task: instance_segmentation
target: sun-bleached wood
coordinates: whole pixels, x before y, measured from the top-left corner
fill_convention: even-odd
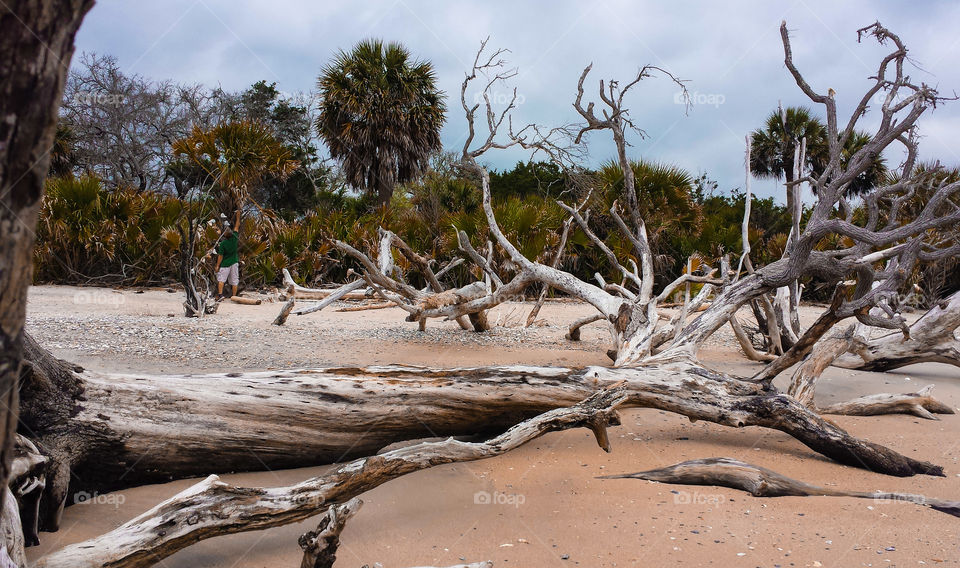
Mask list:
[[[756,497],[811,496],[853,497],[881,502],[908,502],[960,517],[960,502],[927,497],[915,494],[896,492],[872,492],[854,491],[817,486],[790,478],[769,469],[730,458],[721,457],[686,461],[668,467],[635,473],[602,476],[600,479],[638,479],[678,485],[704,485],[726,487],[745,491]]]

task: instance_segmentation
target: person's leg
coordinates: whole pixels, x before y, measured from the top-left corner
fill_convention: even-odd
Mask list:
[[[239,264],[235,264],[230,267],[228,282],[232,288],[232,295],[236,297],[239,281]]]
[[[217,298],[219,301],[223,296],[223,291],[224,285],[227,281],[230,271],[229,267],[221,267],[217,273]]]

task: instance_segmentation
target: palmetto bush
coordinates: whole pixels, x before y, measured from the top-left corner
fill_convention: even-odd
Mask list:
[[[38,227],[35,255],[35,281],[79,284],[94,283],[132,285],[157,284],[177,281],[180,235],[176,229],[184,206],[179,199],[148,192],[139,193],[129,188],[108,189],[94,176],[53,178],[49,180]],[[257,287],[280,282],[283,267],[311,277],[336,264],[329,256],[328,236],[339,231],[339,238],[356,238],[356,218],[336,211],[328,215],[310,214],[297,221],[286,221],[267,210],[258,218],[246,217],[240,228],[242,265],[245,285]],[[202,257],[215,243],[219,235],[219,224],[202,224],[196,256]],[[214,260],[209,258],[199,266],[212,276]]]
[[[49,178],[37,233],[35,278],[39,281],[51,281],[68,283],[111,282],[123,281],[139,283],[159,282],[176,271],[176,251],[180,239],[173,225],[181,211],[181,203],[176,199],[151,193],[138,193],[133,189],[121,187],[115,190],[106,190],[97,178],[92,176],[73,177]]]
[[[242,279],[245,286],[257,288],[279,285],[286,267],[300,283],[311,286],[344,282],[358,263],[334,250],[330,241],[336,238],[376,255],[379,226],[396,232],[416,251],[437,261],[435,270],[459,255],[455,230],[463,230],[482,253],[489,237],[476,182],[431,172],[417,184],[408,184],[394,194],[391,206],[369,209],[367,200],[347,194],[338,196],[298,219],[288,220],[267,209],[244,218],[240,230]],[[42,282],[81,284],[145,285],[177,282],[180,236],[176,228],[184,213],[179,199],[125,188],[106,189],[95,176],[50,178],[37,233],[35,280]],[[743,194],[715,195],[690,190],[689,177],[669,166],[635,164],[639,200],[659,261],[658,275],[661,282],[680,275],[688,256],[699,255],[714,267],[720,255],[741,251],[740,228],[743,211]],[[503,232],[526,256],[550,263],[553,259],[566,215],[552,198],[536,191],[494,198],[493,208]],[[789,228],[783,207],[770,199],[754,199],[750,231],[753,263],[761,266],[781,257]],[[611,203],[623,193],[618,170],[606,168],[600,172],[591,203],[591,227],[624,259],[631,255],[630,245],[617,234],[608,213]],[[601,253],[579,229],[572,231],[560,267],[587,281],[598,271],[609,281],[621,280]],[[928,302],[960,287],[956,260],[947,259],[917,268],[912,279],[923,289],[923,301]],[[478,269],[465,263],[445,277],[446,284],[460,286],[482,277]],[[197,248],[198,258],[212,247],[219,235],[219,226],[203,224]],[[394,257],[411,286],[425,286],[424,278],[397,253]],[[831,287],[809,281],[805,298],[828,298]],[[505,281],[512,274],[509,259],[495,255],[495,263]],[[208,259],[199,265],[211,279],[214,259]],[[933,181],[960,174],[950,171],[934,175]],[[952,230],[942,232],[945,240],[958,238]],[[908,203],[905,215],[915,214]]]

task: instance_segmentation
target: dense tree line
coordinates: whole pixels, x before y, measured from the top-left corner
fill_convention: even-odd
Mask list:
[[[178,281],[178,257],[190,256],[204,272],[203,255],[217,238],[217,229],[206,222],[240,208],[247,211],[241,224],[244,282],[249,286],[275,285],[285,267],[307,283],[341,280],[354,264],[331,249],[329,239],[373,243],[379,226],[394,231],[420,252],[443,261],[457,254],[456,228],[484,243],[485,231],[478,180],[457,169],[438,143],[446,109],[430,63],[418,61],[402,46],[369,40],[337,55],[320,73],[317,95],[281,93],[275,83],[260,81],[237,93],[125,74],[114,57],[84,53],[69,74],[51,159],[50,174],[38,236],[35,280],[42,282],[152,284]],[[704,174],[698,176],[672,165],[640,158],[632,163],[639,208],[647,224],[661,283],[671,280],[692,265],[740,250],[744,194],[737,188],[720,188]],[[490,172],[491,190],[501,225],[527,257],[554,253],[566,215],[555,202],[585,199],[599,233],[618,255],[629,256],[630,244],[619,240],[608,209],[623,196],[623,172],[614,161],[593,169],[571,170],[543,161],[517,163],[513,168]],[[792,182],[795,148],[804,139],[807,170],[821,171],[825,162],[826,130],[820,119],[807,108],[780,108],[751,137],[753,174]],[[750,236],[757,263],[765,264],[783,255],[790,230],[786,206],[753,197]],[[596,272],[615,282],[619,277],[581,231],[571,234],[561,267],[588,281]],[[946,260],[918,269],[915,279],[926,303],[960,286],[954,260]],[[847,189],[851,201],[888,176],[882,156]],[[846,141],[844,152],[852,155],[867,139],[859,134]],[[474,277],[462,269],[449,277],[464,284]],[[824,295],[813,281],[806,297]],[[503,261],[499,269],[509,273],[511,263]],[[788,191],[788,206],[797,198]]]

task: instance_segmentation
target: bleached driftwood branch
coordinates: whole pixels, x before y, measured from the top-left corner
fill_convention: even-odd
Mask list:
[[[708,485],[732,488],[745,491],[756,497],[809,496],[832,496],[851,497],[886,502],[900,501],[912,503],[946,513],[960,518],[960,502],[926,497],[922,495],[896,492],[866,492],[827,488],[792,479],[769,469],[729,458],[708,458],[687,461],[668,467],[635,473],[603,476],[599,479],[639,479],[679,485]]]
[[[271,488],[247,488],[231,486],[212,475],[108,533],[94,539],[69,546],[39,559],[34,566],[38,568],[72,567],[80,565],[92,567],[135,568],[150,566],[191,544],[210,537],[262,529],[294,523],[315,515],[330,505],[343,503],[390,480],[409,473],[447,463],[472,461],[501,455],[549,432],[577,427],[589,427],[597,436],[598,443],[606,451],[611,451],[604,431],[608,425],[619,423],[615,410],[626,398],[625,389],[615,386],[598,392],[570,408],[552,410],[512,427],[504,433],[485,442],[461,442],[451,438],[440,442],[426,442],[350,462],[328,473],[290,486]]]

